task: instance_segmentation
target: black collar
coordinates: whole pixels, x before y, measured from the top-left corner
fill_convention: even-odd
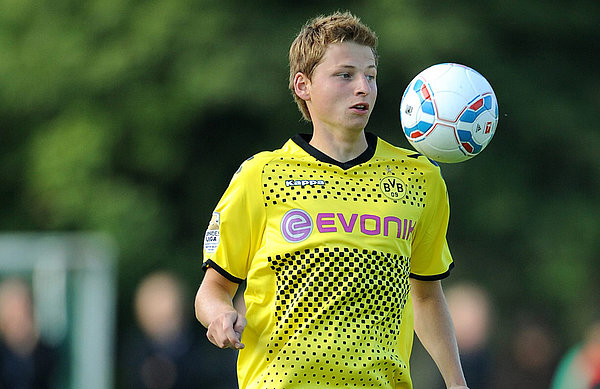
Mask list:
[[[367,149],[361,154],[352,160],[345,162],[338,161],[325,154],[316,148],[309,144],[312,137],[312,134],[297,134],[292,139],[295,143],[309,154],[318,160],[325,163],[335,165],[345,170],[349,169],[355,166],[366,162],[372,158],[375,153],[378,139],[376,135],[365,131],[365,135],[367,143]]]

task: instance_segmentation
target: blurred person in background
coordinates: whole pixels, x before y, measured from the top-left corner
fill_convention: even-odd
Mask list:
[[[471,389],[489,389],[491,384],[492,362],[491,352],[489,346],[489,335],[492,311],[491,302],[487,293],[482,287],[471,283],[462,283],[453,285],[447,290],[446,295],[449,310],[453,320],[463,371]],[[446,388],[442,381],[439,388]]]
[[[236,388],[235,353],[231,350],[225,353],[216,353],[205,337],[196,335],[189,323],[193,318],[193,310],[184,308],[185,294],[180,281],[171,272],[159,271],[149,275],[141,281],[136,290],[134,306],[138,327],[126,336],[123,353],[124,387],[130,389],[191,389],[195,388],[208,389],[229,389]]]
[[[51,388],[55,379],[55,375],[58,365],[58,351],[44,342],[40,337],[34,318],[34,306],[29,285],[23,279],[5,279],[0,285],[0,389],[42,389]]]
[[[561,360],[556,371],[552,384],[551,389],[600,389],[600,317],[588,329],[582,342],[569,350]]]
[[[548,389],[550,385],[557,360],[557,343],[553,328],[540,317],[531,311],[517,316],[516,324],[511,332],[513,337],[508,342],[508,353],[498,357],[495,371],[494,384],[493,388],[503,389],[507,388],[518,389]]]

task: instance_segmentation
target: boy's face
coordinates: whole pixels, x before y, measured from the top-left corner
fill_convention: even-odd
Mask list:
[[[314,127],[332,130],[343,130],[362,131],[365,127],[375,104],[377,93],[376,77],[377,71],[375,57],[370,47],[351,42],[329,44],[322,61],[315,67],[311,80],[305,79],[306,85],[305,95],[300,97],[306,100]]]

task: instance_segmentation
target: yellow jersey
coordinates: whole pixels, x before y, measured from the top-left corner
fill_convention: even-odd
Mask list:
[[[259,153],[242,164],[214,211],[204,242],[204,268],[211,267],[230,280],[239,283],[246,281],[244,296],[247,310],[247,325],[241,338],[246,347],[238,353],[238,378],[241,389],[340,388],[412,388],[408,364],[413,338],[413,324],[409,277],[425,280],[436,280],[448,276],[453,264],[446,240],[449,211],[447,191],[438,166],[420,154],[394,146],[367,132],[368,149],[354,160],[344,163],[333,160],[310,145],[308,135],[296,135],[279,150]]]

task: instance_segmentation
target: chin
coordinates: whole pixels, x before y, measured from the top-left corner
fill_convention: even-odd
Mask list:
[[[368,122],[368,117],[363,119],[357,120],[353,120],[347,123],[346,128],[349,130],[362,131],[367,126]]]

